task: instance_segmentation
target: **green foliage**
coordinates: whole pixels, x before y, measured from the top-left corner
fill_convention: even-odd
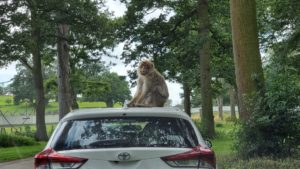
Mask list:
[[[201,98],[200,87],[196,87],[192,90],[191,95],[191,103],[192,107],[200,107],[201,105]]]
[[[290,156],[299,150],[300,142],[300,110],[299,106],[300,100],[300,81],[298,76],[294,69],[290,69],[286,66],[282,66],[278,64],[280,62],[273,62],[267,70],[266,89],[264,97],[258,96],[253,97],[256,101],[255,105],[255,109],[252,116],[249,121],[242,125],[241,129],[238,131],[237,136],[238,143],[237,150],[243,157],[266,156],[286,157]]]
[[[109,89],[109,85],[107,83],[103,82],[99,79],[100,80],[94,81],[90,80],[90,81],[83,82],[85,87],[86,88],[82,91],[83,95],[83,100],[86,101],[90,102],[99,101],[99,95],[103,92],[104,92]]]
[[[10,105],[12,101],[11,99],[6,99],[5,101],[7,105]]]
[[[282,44],[286,47],[285,50],[281,50],[282,53],[286,53],[290,50],[294,50],[299,44],[299,34],[300,36],[299,27],[300,22],[299,19],[300,11],[298,6],[300,5],[300,1],[296,0],[280,0],[282,1],[274,0],[261,0],[257,1],[258,23],[260,34],[260,39],[263,49],[267,49],[276,43],[283,42]]]
[[[299,17],[300,11],[298,7],[300,5],[299,1],[295,0],[290,1],[286,0],[279,1],[275,0],[264,0],[257,1],[258,21],[261,45],[265,52],[267,52],[265,63],[266,87],[264,96],[255,96],[251,99],[256,101],[254,105],[255,109],[251,118],[247,123],[243,124],[237,135],[238,143],[237,151],[244,157],[263,156],[270,156],[283,157],[290,156],[296,152],[299,152],[300,138],[300,111],[299,107],[300,99],[300,82],[299,78],[300,72],[299,42],[300,37],[299,24]]]
[[[32,104],[35,97],[35,92],[34,87],[32,73],[24,68],[19,67],[18,73],[14,76],[14,78],[13,82],[9,85],[9,89],[10,91],[14,96],[14,104],[17,105],[18,105],[25,100],[27,100]]]
[[[83,97],[82,101],[87,101],[91,102],[100,101],[104,101],[107,105],[107,107],[112,107],[116,103],[120,102],[121,103],[130,98],[130,92],[129,88],[128,83],[125,79],[125,77],[121,77],[114,73],[110,73],[107,67],[101,62],[93,62],[87,63],[81,65],[80,69],[74,68],[73,71],[71,80],[72,86],[76,89],[75,93],[82,93]]]
[[[25,125],[24,129],[25,127],[25,131],[21,132],[23,133],[17,134],[19,135],[28,137],[33,138],[35,138],[35,131],[32,130],[30,125]]]
[[[4,87],[0,86],[0,95],[4,95],[5,91],[4,93]]]
[[[125,101],[130,99],[130,92],[128,83],[125,79],[125,77],[121,77],[116,74],[117,73],[112,73],[106,72],[101,76],[101,80],[108,84],[108,86],[110,86],[109,90],[104,91],[99,95],[100,101],[105,101],[107,105],[107,107],[114,107],[112,106],[116,103],[120,103],[123,104]]]
[[[76,93],[82,93],[83,97],[82,101],[87,101],[92,102],[99,101],[99,95],[103,92],[109,90],[109,84],[105,82],[101,79],[101,77],[103,73],[108,71],[107,67],[105,67],[104,63],[100,62],[90,63],[89,62],[81,65],[80,69],[73,67],[73,72],[71,78],[71,82],[72,86],[75,90]]]
[[[292,169],[300,167],[300,162],[298,158],[294,158],[276,159],[271,158],[267,157],[253,158],[245,160],[239,155],[234,151],[235,141],[234,135],[234,131],[240,127],[240,124],[236,123],[229,122],[223,123],[225,122],[217,122],[216,126],[216,137],[210,141],[212,141],[212,148],[216,155],[216,159],[218,168],[223,169],[253,169],[251,168],[260,169],[264,169],[268,168],[273,169]],[[197,121],[194,122],[197,124]]]
[[[38,143],[32,138],[23,136],[11,135],[4,134],[0,134],[0,147],[4,147],[21,146],[25,146],[34,145]]]
[[[225,120],[225,122],[234,122],[235,123],[239,121],[235,118],[233,118],[230,116],[231,117],[226,117]]]
[[[57,81],[57,77],[52,74],[51,76],[50,74],[50,77],[45,78],[44,82],[45,94],[45,98],[48,100],[52,99],[56,99],[57,97],[58,88]]]

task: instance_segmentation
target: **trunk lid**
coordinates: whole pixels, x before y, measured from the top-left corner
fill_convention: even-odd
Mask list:
[[[123,148],[93,149],[75,150],[61,151],[57,152],[63,155],[84,158],[89,159],[80,169],[112,169],[120,168],[125,169],[156,169],[158,168],[163,169],[167,169],[172,168],[165,163],[165,162],[160,159],[162,157],[181,153],[186,152],[192,150],[189,148],[146,148],[144,147],[140,148]]]

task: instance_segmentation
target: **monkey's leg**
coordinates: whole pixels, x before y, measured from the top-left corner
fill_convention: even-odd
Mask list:
[[[144,101],[135,105],[138,107],[161,107],[163,106],[159,106],[158,102],[157,104],[157,99],[160,100],[157,95],[157,92],[151,92],[153,93],[148,93],[144,100],[142,100]]]
[[[135,104],[136,107],[154,107],[149,105],[143,104]]]

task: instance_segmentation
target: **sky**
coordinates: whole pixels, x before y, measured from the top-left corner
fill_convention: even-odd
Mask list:
[[[109,62],[115,63],[115,66],[112,66],[110,70],[111,72],[115,72],[119,75],[126,76],[128,77],[127,70],[137,69],[130,66],[125,66],[125,64],[119,59],[104,57],[103,60]],[[167,84],[169,92],[169,99],[173,100],[172,101],[172,105],[180,104],[181,102],[180,93],[184,93],[183,92],[181,88],[181,85],[177,83],[173,83],[167,80]],[[6,82],[13,78],[16,74],[16,70],[15,65],[16,67],[16,62],[14,62],[5,67],[0,68],[0,85],[3,85],[2,82]],[[109,11],[113,12],[116,17],[122,16],[125,12],[126,10],[125,5],[121,3],[117,0],[108,0],[106,4],[108,5]],[[114,50],[114,54],[120,58],[122,51],[122,46],[120,45]],[[159,12],[160,11],[156,11],[151,14],[153,16],[149,16],[145,19],[149,20],[152,17],[158,16]],[[135,87],[130,89],[131,91],[132,96],[133,96],[136,90],[136,88]],[[7,86],[8,83],[3,84]]]
[[[16,71],[15,67],[16,63],[15,62],[13,63],[8,65],[8,66],[0,68],[0,86],[2,82],[5,82],[10,81],[10,79],[12,79],[17,72]],[[4,83],[6,84],[8,83]]]

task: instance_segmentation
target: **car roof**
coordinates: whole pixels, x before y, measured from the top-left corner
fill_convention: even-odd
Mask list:
[[[186,119],[190,119],[190,117],[184,112],[177,108],[169,107],[152,107],[142,108],[135,107],[131,108],[100,108],[80,109],[74,110],[66,115],[62,120],[63,121],[79,119],[99,118],[104,117],[127,117],[125,116],[132,117],[138,116],[141,117],[173,117]]]

